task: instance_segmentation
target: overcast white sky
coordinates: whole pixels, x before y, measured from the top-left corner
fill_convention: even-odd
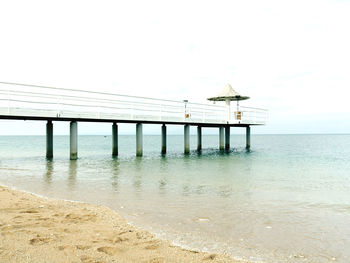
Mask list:
[[[278,0],[234,1],[129,1],[19,1],[0,1],[0,81],[16,82],[70,88],[94,90],[173,99],[187,99],[200,102],[217,93],[229,82],[237,92],[251,97],[244,105],[268,108],[270,112],[269,126],[253,129],[257,133],[350,133],[350,33],[350,1],[297,0],[289,1]],[[44,123],[26,122],[7,122],[1,122],[0,134],[44,134]],[[81,133],[110,133],[110,126],[85,124],[80,126]],[[68,125],[58,124],[55,133],[66,133]],[[127,127],[123,130],[128,133],[132,127]],[[157,127],[145,131],[159,131]]]

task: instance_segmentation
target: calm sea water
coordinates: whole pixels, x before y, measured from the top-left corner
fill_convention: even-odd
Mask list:
[[[252,150],[248,153],[244,148],[244,136],[235,135],[231,137],[232,152],[224,155],[218,151],[218,136],[203,136],[203,151],[200,155],[193,151],[190,156],[183,156],[183,136],[168,136],[168,153],[166,157],[160,156],[160,136],[144,136],[144,158],[135,158],[135,136],[120,136],[119,158],[111,158],[111,136],[79,136],[79,161],[69,161],[69,136],[54,136],[54,160],[49,162],[45,158],[45,136],[18,137],[0,136],[0,183],[50,197],[89,202],[108,206],[122,214],[127,220],[138,226],[151,231],[159,237],[164,238],[184,247],[207,251],[225,253],[235,258],[266,262],[350,262],[350,135],[262,135],[252,136]],[[191,138],[191,148],[195,149],[196,136]]]

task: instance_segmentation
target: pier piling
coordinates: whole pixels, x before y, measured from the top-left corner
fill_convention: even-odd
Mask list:
[[[167,154],[166,153],[167,140],[166,135],[167,137],[166,132],[167,134],[166,126],[164,123],[161,128],[161,154],[163,155]]]
[[[184,127],[184,152],[185,154],[189,154],[190,152],[190,126],[187,124],[185,124]]]
[[[73,160],[77,160],[78,156],[77,152],[78,150],[78,140],[77,135],[78,131],[77,122],[75,121],[71,121],[70,124],[70,159]]]
[[[117,123],[114,122],[112,126],[112,156],[114,157],[118,156],[118,127]]]
[[[202,128],[201,126],[197,126],[197,152],[201,152],[202,150]]]
[[[228,126],[225,126],[225,150],[228,151],[230,150],[230,126],[226,125]]]
[[[246,149],[248,149],[249,151],[250,147],[250,139],[251,135],[250,126],[247,126],[246,129]]]
[[[143,138],[142,127],[142,123],[137,123],[136,126],[136,156],[141,157],[143,154]]]
[[[224,143],[225,138],[224,134],[225,130],[223,126],[220,126],[219,129],[219,147],[220,151],[224,151],[225,147],[225,141]]]
[[[46,158],[52,158],[53,156],[53,125],[52,121],[48,120],[46,126]]]

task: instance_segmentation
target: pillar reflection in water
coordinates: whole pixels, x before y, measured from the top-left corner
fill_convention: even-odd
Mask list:
[[[134,174],[134,180],[133,185],[137,193],[140,192],[142,185],[142,171],[141,173],[142,167],[142,158],[136,158],[135,161],[135,170],[136,170]]]
[[[73,189],[74,188],[76,183],[77,167],[77,161],[75,160],[71,160],[69,163],[69,171],[68,184],[69,188]]]
[[[46,163],[46,168],[44,176],[44,179],[45,183],[50,184],[51,184],[52,180],[53,168],[53,161],[51,160],[47,160]]]
[[[185,196],[189,196],[190,194],[191,189],[190,185],[190,179],[188,178],[184,180],[182,187],[182,195]],[[191,171],[191,164],[190,166],[191,159],[190,157],[185,155],[183,159],[183,167],[181,167],[181,170],[184,171]],[[185,174],[188,175],[188,173]]]
[[[168,181],[167,177],[168,173],[168,159],[165,157],[164,157],[160,159],[160,173],[161,177],[159,181],[159,193],[162,195],[166,194],[166,189]]]
[[[112,159],[111,163],[110,161],[111,175],[112,173],[111,180],[111,184],[115,192],[119,191],[118,190],[118,183],[119,167],[119,163],[118,159]]]

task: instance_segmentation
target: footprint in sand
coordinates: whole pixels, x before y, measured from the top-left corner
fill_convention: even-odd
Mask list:
[[[157,241],[148,241],[144,243],[149,244],[145,246],[144,249],[150,250],[154,250],[160,247],[159,246],[159,245]]]
[[[123,241],[128,241],[129,239],[125,237],[117,237],[113,238],[108,238],[103,240],[113,244],[120,243],[125,242]]]
[[[158,248],[159,246],[156,244],[153,244],[146,246],[145,249],[150,250],[154,250]]]
[[[47,237],[43,237],[37,236],[37,237],[30,239],[29,242],[31,245],[40,245],[50,243],[52,240],[52,238]]]
[[[81,262],[86,263],[105,263],[102,261],[98,261],[88,256],[83,256],[79,259],[81,259]]]
[[[101,247],[97,248],[97,251],[107,254],[111,256],[115,255],[121,252],[121,250],[117,248],[113,247]]]
[[[91,246],[77,245],[75,245],[76,248],[80,250],[84,250],[92,248],[91,247]]]
[[[21,213],[39,213],[37,210],[33,209],[29,209],[27,210],[19,212]]]
[[[64,245],[56,247],[59,249],[57,250],[63,251],[61,250],[73,249],[73,247],[69,245]]]
[[[45,217],[40,217],[38,218],[37,219],[37,220],[42,221],[53,220],[51,218]]]
[[[204,260],[214,260],[216,258],[216,254],[212,254],[208,256],[203,259]]]
[[[97,218],[97,216],[93,214],[83,214],[83,215],[71,213],[65,216],[65,220],[72,221],[70,222],[75,222],[79,221],[80,222],[86,222],[90,221],[95,222]]]

